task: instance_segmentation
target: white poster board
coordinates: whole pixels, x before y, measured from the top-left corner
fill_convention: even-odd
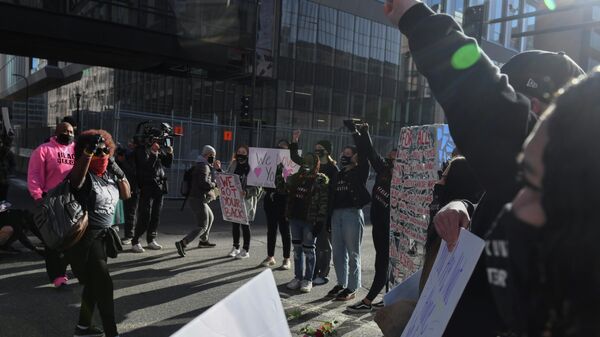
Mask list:
[[[425,286],[414,311],[401,337],[441,337],[465,288],[478,261],[484,247],[484,240],[462,228],[457,245],[452,252],[448,251],[447,244],[443,241]]]
[[[257,186],[261,187],[274,188],[275,186],[277,167],[280,162],[280,149],[265,148],[249,147],[249,161],[250,171],[247,177],[247,184],[250,186]]]
[[[267,269],[255,277],[176,332],[170,337],[292,337],[271,269]]]
[[[224,222],[225,221],[248,225],[249,223],[248,216],[243,196],[242,195],[242,186],[238,175],[225,173],[217,173],[216,176],[217,185],[220,190],[220,204]]]
[[[290,151],[289,149],[280,149],[279,156],[279,161],[283,166],[283,170],[282,175],[287,182],[287,178],[292,175],[296,173],[300,168],[300,166],[296,164],[296,163],[292,161]],[[298,149],[298,154],[302,156],[302,151]]]

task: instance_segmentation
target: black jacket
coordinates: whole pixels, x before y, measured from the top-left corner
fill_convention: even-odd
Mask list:
[[[530,110],[530,102],[526,97],[514,91],[507,79],[483,52],[474,63],[465,69],[456,69],[452,64],[454,53],[467,44],[476,44],[475,40],[464,35],[460,26],[449,16],[435,13],[422,3],[409,9],[400,20],[399,29],[407,36],[412,56],[420,73],[426,77],[435,97],[444,109],[452,137],[460,151],[465,157],[486,192],[472,218],[471,231],[478,236],[483,237],[504,204],[512,200],[519,187],[515,179],[517,172],[516,158],[526,137],[535,123],[536,117]],[[494,332],[505,329],[496,308],[487,281],[481,258],[446,329],[445,336],[476,337],[497,336]]]
[[[139,146],[134,150],[134,154],[137,176],[138,184],[140,188],[145,187],[154,187],[163,188],[166,183],[166,173],[164,169],[171,166],[173,159],[173,154],[166,153],[161,151],[157,154],[152,153],[150,149],[144,146]]]
[[[347,171],[343,168],[338,172],[336,182],[342,179],[346,180],[349,186],[349,190],[352,200],[353,207],[357,208],[361,208],[368,204],[371,200],[371,197],[366,187],[366,183],[369,175],[369,163],[366,155],[358,153],[358,162],[357,166]],[[359,135],[355,133],[353,136],[355,142],[359,142]],[[334,200],[336,194],[333,194]]]
[[[371,214],[380,214],[379,219],[383,219],[389,223],[390,201],[390,190],[393,168],[393,162],[391,165],[387,163],[383,157],[381,157],[373,147],[372,141],[369,132],[365,132],[355,139],[359,155],[367,157],[376,174],[375,182],[373,186],[371,197]]]
[[[125,161],[116,160],[118,165],[123,171],[132,189],[138,189],[137,175],[135,161],[135,156],[134,158],[135,152],[133,151],[128,151],[125,156]]]

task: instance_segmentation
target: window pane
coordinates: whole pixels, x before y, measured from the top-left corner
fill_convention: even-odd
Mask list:
[[[282,0],[282,19],[280,37],[280,55],[283,56],[293,58],[295,54],[295,47],[297,36],[298,7],[298,0]]]
[[[314,62],[315,58],[315,48],[317,32],[317,28],[318,14],[317,16],[318,5],[314,3],[305,0],[301,0],[299,4],[298,29],[298,40],[296,54],[297,59],[310,62]]]
[[[350,69],[351,65],[353,45],[354,35],[354,15],[339,11],[338,15],[336,41],[335,66],[341,68]]]

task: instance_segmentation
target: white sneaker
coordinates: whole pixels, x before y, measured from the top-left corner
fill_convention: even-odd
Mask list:
[[[287,259],[284,259],[282,264],[281,269],[286,270],[290,270],[291,268],[291,261],[288,257]]]
[[[141,253],[145,252],[145,250],[141,245],[139,242],[138,244],[132,245],[132,251],[135,253]]]
[[[231,251],[228,254],[228,256],[232,257],[236,257],[240,252],[240,250],[235,248],[236,247],[232,247]]]
[[[155,250],[161,250],[163,247],[159,244],[158,244],[156,240],[151,241],[153,242],[148,243],[148,249]]]
[[[312,289],[312,282],[307,280],[302,280],[300,284],[300,291],[304,293],[309,293]]]
[[[234,257],[237,259],[245,259],[250,257],[249,252],[248,253],[245,249],[241,249],[241,251]]]
[[[287,285],[287,288],[293,290],[299,289],[301,285],[301,281],[295,278],[296,279],[291,280]]]

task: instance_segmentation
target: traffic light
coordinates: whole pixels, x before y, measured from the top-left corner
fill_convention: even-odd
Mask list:
[[[485,5],[480,5],[476,6],[469,7],[465,10],[463,22],[463,29],[466,35],[475,38],[479,42],[481,42],[481,39],[485,32],[484,26],[485,22]]]
[[[250,97],[248,96],[242,96],[241,99],[241,109],[240,107],[241,113],[241,118],[243,119],[247,119],[249,118],[250,102]]]

